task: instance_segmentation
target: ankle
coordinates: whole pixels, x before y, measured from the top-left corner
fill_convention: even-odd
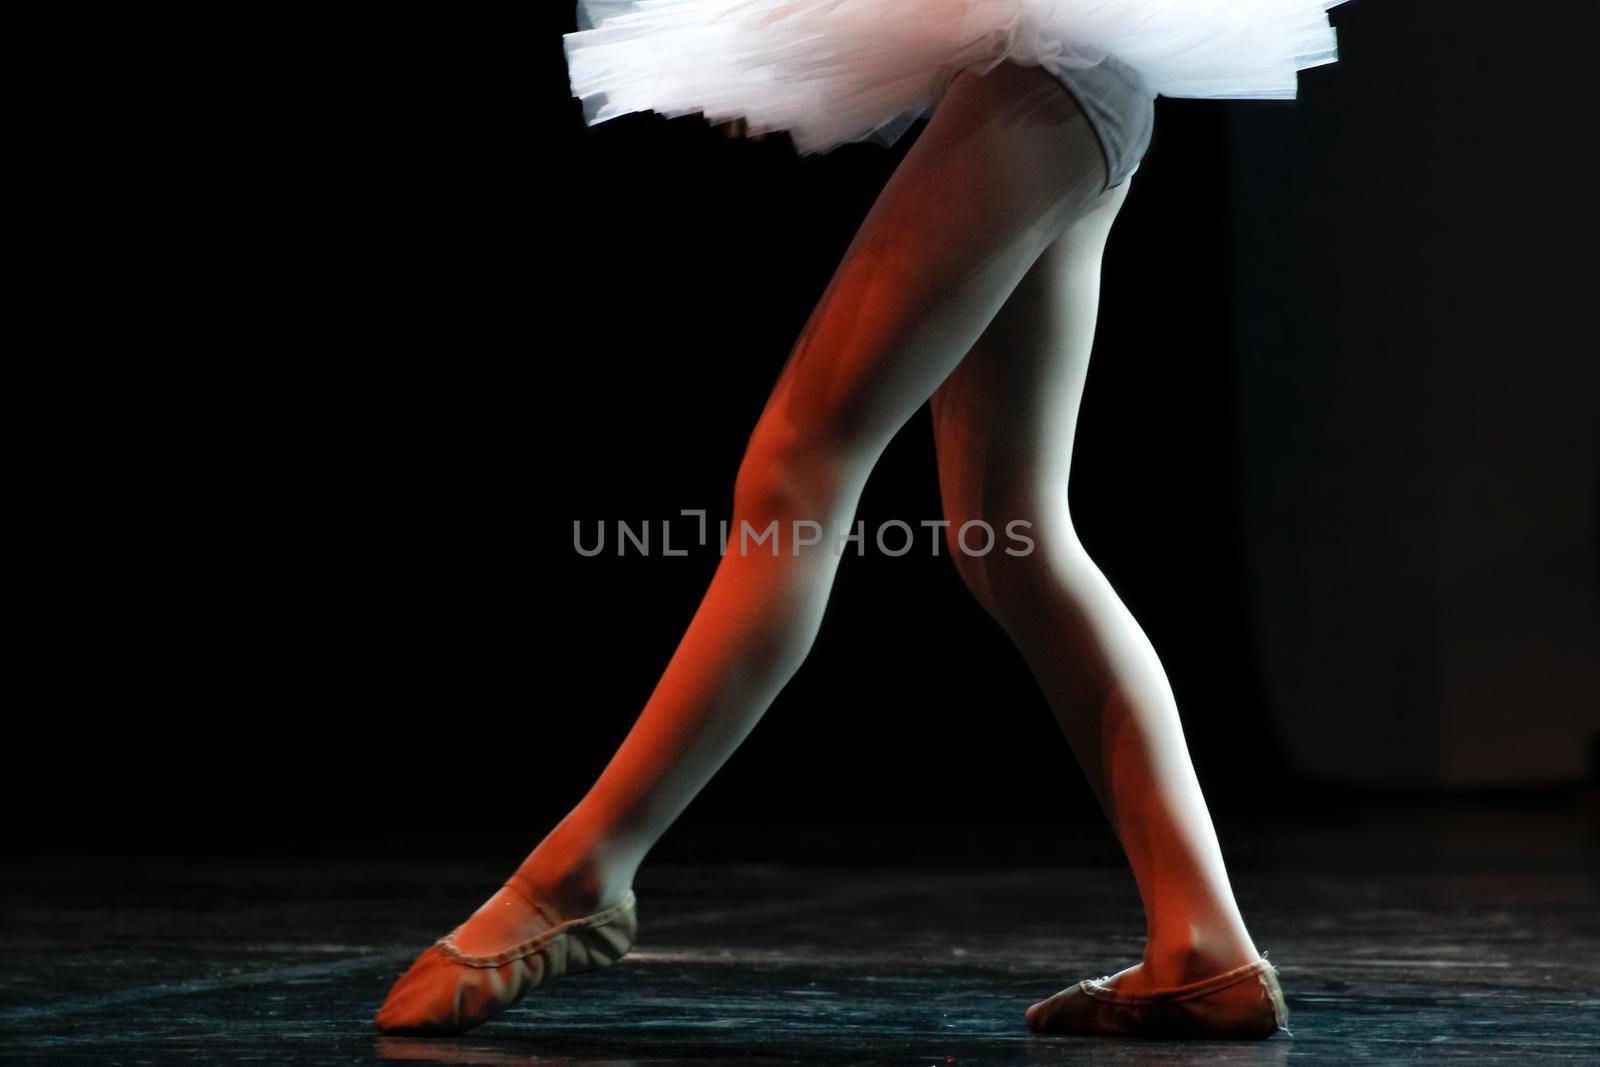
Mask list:
[[[1181,936],[1151,936],[1147,942],[1143,962],[1143,969],[1155,987],[1168,988],[1184,985],[1217,975],[1254,962],[1262,957],[1241,925],[1237,930],[1228,928],[1194,929],[1182,932]]]
[[[595,849],[580,853],[547,850],[542,846],[528,857],[508,881],[529,899],[549,905],[565,918],[581,917],[617,901],[632,887],[634,867],[606,857],[604,849]]]

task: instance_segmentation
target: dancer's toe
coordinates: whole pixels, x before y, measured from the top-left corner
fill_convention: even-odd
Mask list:
[[[1074,1021],[1081,1012],[1084,998],[1080,983],[1030,1006],[1025,1013],[1025,1025],[1034,1033],[1070,1033],[1079,1032],[1074,1025]]]
[[[377,1029],[382,1033],[419,1035],[459,1033],[483,1020],[466,1021],[461,1017],[462,999],[461,968],[454,964],[437,944],[424,952],[392,987],[374,1019]]]

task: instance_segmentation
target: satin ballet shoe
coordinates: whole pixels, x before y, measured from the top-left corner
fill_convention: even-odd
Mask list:
[[[1287,1028],[1288,1012],[1274,966],[1263,959],[1212,977],[1179,987],[1143,994],[1127,994],[1107,985],[1108,978],[1085,980],[1028,1009],[1026,1023],[1035,1033],[1105,1036],[1206,1039],[1265,1039]]]
[[[538,909],[551,924],[550,928],[511,948],[489,956],[467,955],[453,941],[457,929],[426,950],[394,985],[375,1017],[376,1029],[385,1034],[450,1035],[463,1033],[484,1023],[536,989],[563,975],[599,969],[615,963],[632,947],[637,931],[636,900],[631,890],[620,902],[578,919],[562,920],[544,907]]]

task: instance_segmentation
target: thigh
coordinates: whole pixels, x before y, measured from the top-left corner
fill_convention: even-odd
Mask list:
[[[872,207],[796,345],[761,419],[767,436],[804,443],[832,442],[871,458],[961,361],[1042,251],[1102,196],[1105,163],[1093,131],[1073,98],[1043,70],[1004,64],[987,74],[962,73],[954,79],[927,127]]]
[[[1127,184],[1107,191],[1039,256],[966,357],[931,398],[941,486],[947,515],[969,518],[997,515],[1020,506],[1065,508],[1074,434],[1097,320],[1102,253],[1113,222],[1127,194]]]

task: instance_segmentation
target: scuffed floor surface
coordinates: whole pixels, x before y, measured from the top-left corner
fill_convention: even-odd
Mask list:
[[[1247,918],[1284,977],[1295,1035],[1260,1044],[1191,1045],[1032,1037],[1021,1024],[1027,1004],[1082,977],[1109,973],[1137,959],[1140,914],[1126,875],[1098,849],[1086,848],[1081,861],[1022,867],[1014,860],[923,868],[807,865],[650,866],[639,882],[641,937],[637,951],[614,969],[565,979],[471,1036],[454,1040],[383,1039],[368,1022],[388,985],[416,953],[488,895],[510,854],[470,866],[395,860],[149,863],[28,860],[5,873],[0,1059],[21,1063],[817,1064],[1153,1064],[1600,1062],[1600,871],[1593,815],[1435,810],[1402,818],[1367,818],[1343,826],[1225,834]]]

